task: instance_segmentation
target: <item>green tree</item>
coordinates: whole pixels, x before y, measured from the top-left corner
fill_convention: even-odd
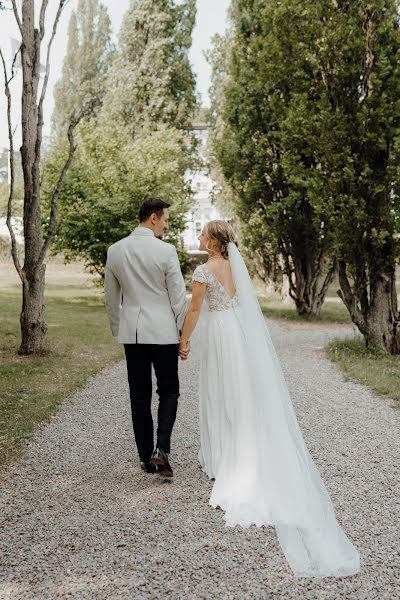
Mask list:
[[[237,199],[233,189],[225,176],[219,157],[219,153],[223,144],[222,140],[225,126],[224,119],[224,111],[226,86],[229,79],[229,69],[233,40],[231,33],[227,33],[224,37],[217,33],[212,39],[211,49],[206,54],[206,58],[212,69],[209,93],[211,105],[206,114],[205,119],[210,126],[207,149],[207,156],[209,163],[210,175],[214,183],[212,195],[221,212],[229,215],[230,221],[234,222],[236,231],[243,229],[243,224],[237,217]],[[250,255],[246,257],[252,262]]]
[[[340,283],[339,294],[369,345],[376,345],[391,353],[399,353],[399,320],[395,283],[395,265],[398,254],[400,90],[400,34],[397,2],[360,2],[284,0],[270,2],[235,0],[232,14],[235,38],[224,110],[225,129],[220,157],[224,172],[239,198],[239,210],[256,233],[259,245],[265,239],[294,267],[295,275],[314,271],[310,257],[318,263],[323,252],[337,257]]]
[[[112,68],[108,82],[109,93],[106,98],[104,114],[107,120],[129,126],[132,135],[146,123],[166,123],[179,129],[189,129],[192,116],[196,107],[195,80],[188,56],[195,19],[196,9],[195,0],[185,0],[178,3],[173,0],[131,0],[130,7],[123,20],[119,38],[119,51]]]
[[[97,127],[91,122],[81,127],[79,145],[75,162],[66,181],[61,200],[60,212],[62,216],[53,245],[53,252],[62,251],[67,261],[82,257],[89,270],[103,278],[108,247],[121,238],[127,236],[138,223],[138,208],[147,197],[160,196],[171,204],[170,233],[166,240],[176,245],[183,269],[187,267],[187,257],[183,250],[181,236],[185,226],[185,215],[187,211],[189,191],[184,178],[187,161],[181,150],[181,134],[164,126],[152,131],[142,131],[133,140],[121,130],[117,132],[105,131],[100,135]],[[63,161],[63,147],[54,149],[55,160],[48,164],[46,177],[50,184],[58,169],[58,163]]]
[[[62,75],[54,88],[55,108],[53,114],[53,137],[66,134],[68,124],[72,115],[80,112],[84,106],[92,105],[97,111],[101,105],[106,87],[107,74],[112,62],[114,50],[111,40],[111,23],[106,7],[98,0],[79,0],[77,8],[72,14],[69,23],[67,52],[63,62]]]
[[[321,172],[325,174],[326,198],[335,232],[335,243],[339,259],[340,296],[348,309],[352,319],[364,336],[367,345],[377,346],[390,353],[400,353],[400,334],[396,287],[395,268],[399,250],[399,228],[400,68],[400,35],[398,2],[375,1],[369,2],[343,2],[318,4],[306,3],[306,18],[318,23],[321,34],[308,42],[307,51],[319,69],[319,81],[324,90],[326,109],[315,114],[319,126],[314,130],[319,139],[315,141],[313,151],[318,157]]]
[[[195,83],[187,56],[194,20],[194,3],[190,1],[178,4],[167,2],[141,3],[134,1],[123,22],[120,37],[120,44],[106,82],[107,91],[99,112],[80,126],[76,160],[67,180],[61,199],[61,217],[54,250],[63,251],[67,259],[82,256],[90,269],[103,277],[107,248],[115,241],[129,234],[136,224],[139,205],[149,196],[160,196],[171,203],[171,230],[168,240],[176,244],[184,269],[188,258],[183,250],[181,234],[184,228],[190,192],[184,176],[193,162],[193,149],[184,145],[184,130],[190,126],[190,119],[196,107]],[[61,141],[53,146],[46,170],[48,182],[52,182],[52,173],[56,172],[64,151]],[[70,28],[70,33],[73,37],[75,29]]]
[[[314,210],[314,199],[322,193],[322,185],[316,167],[307,152],[308,141],[305,136],[301,147],[295,147],[291,138],[298,111],[298,97],[309,89],[309,68],[297,44],[298,15],[295,9],[286,26],[290,35],[284,39],[280,29],[283,25],[280,19],[281,3],[271,2],[235,0],[232,5],[231,16],[232,29],[227,40],[219,41],[211,58],[214,69],[213,111],[217,129],[214,139],[214,153],[225,179],[232,191],[237,214],[244,224],[242,230],[246,248],[259,257],[266,273],[270,275],[281,267],[288,277],[290,294],[296,305],[299,314],[318,315],[335,268],[335,261],[328,258],[331,241],[328,225],[328,215]]]

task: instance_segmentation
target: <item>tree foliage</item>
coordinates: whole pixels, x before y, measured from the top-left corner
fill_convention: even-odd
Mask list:
[[[108,247],[116,241],[130,234],[136,223],[139,206],[148,197],[160,196],[172,204],[170,222],[171,238],[165,240],[175,242],[182,261],[182,266],[186,267],[186,258],[179,237],[185,226],[188,191],[182,175],[186,167],[186,162],[181,152],[180,134],[165,127],[149,132],[143,131],[132,141],[119,130],[118,135],[99,136],[98,130],[91,122],[82,127],[77,157],[66,184],[62,200],[62,216],[53,247],[54,252],[63,251],[67,261],[82,257],[91,272],[104,276],[104,269]],[[57,162],[62,159],[62,152],[55,152],[57,160],[49,164],[46,175],[50,183],[57,170]]]
[[[189,126],[190,117],[195,107],[194,80],[187,57],[194,20],[194,4],[190,1],[176,5],[172,2],[133,2],[121,26],[120,44],[102,89],[106,89],[100,110],[80,127],[76,160],[67,181],[61,200],[61,218],[53,251],[63,251],[67,260],[82,257],[91,271],[103,276],[107,249],[114,242],[129,234],[137,223],[138,207],[148,196],[160,196],[171,204],[170,233],[167,239],[176,245],[184,270],[187,263],[187,254],[183,251],[182,236],[191,191],[185,180],[185,173],[192,163],[192,155],[183,143],[184,129]],[[46,170],[46,178],[50,186],[64,151],[64,142],[60,137],[52,148]],[[89,68],[87,79],[81,71],[81,80],[90,82],[90,89],[97,89],[97,76],[103,77]],[[70,27],[70,35],[74,35],[75,27]],[[73,77],[75,77],[73,63],[70,63]],[[178,78],[177,85],[173,83],[174,76]],[[68,89],[64,87],[64,93],[68,96]],[[183,78],[177,77],[180,70]],[[92,73],[95,81],[91,82]]]
[[[299,98],[309,92],[312,73],[298,45],[299,14],[290,10],[291,3],[234,0],[231,11],[232,29],[225,40],[219,40],[211,57],[213,68],[213,111],[217,129],[214,141],[214,153],[226,181],[233,192],[237,214],[245,225],[243,231],[246,248],[259,255],[268,275],[276,271],[280,262],[289,280],[289,292],[296,304],[299,313],[318,314],[334,269],[334,260],[327,264],[327,255],[331,242],[326,212],[314,210],[314,199],[322,193],[323,187],[314,162],[307,152],[309,141],[302,125],[309,116],[299,108]],[[303,135],[302,143],[296,145],[293,135],[298,133],[300,127]],[[283,4],[287,10],[287,24],[281,17]]]
[[[206,120],[211,124],[208,142],[207,153],[209,160],[211,177],[215,183],[213,194],[220,209],[224,212],[230,213],[233,221],[236,215],[236,200],[233,189],[224,175],[223,167],[219,158],[219,153],[223,145],[222,139],[224,130],[224,113],[225,95],[229,74],[229,66],[233,40],[231,34],[227,33],[224,37],[217,33],[212,39],[212,45],[206,54],[206,58],[212,69],[211,80],[209,91],[211,106],[207,111]],[[236,222],[236,227],[240,226],[240,222]]]
[[[364,335],[367,343],[382,347],[387,351],[395,353],[400,351],[399,322],[396,291],[395,264],[398,253],[399,182],[400,82],[400,38],[398,2],[375,2],[339,3],[325,15],[314,7],[309,8],[315,21],[322,23],[322,35],[313,51],[320,73],[320,80],[325,94],[327,109],[323,114],[315,116],[321,121],[318,159],[326,181],[327,203],[335,226],[335,243],[339,258],[340,295],[356,324]]]
[[[66,136],[67,127],[72,115],[80,112],[85,105],[91,104],[98,110],[103,100],[106,87],[107,75],[113,58],[114,50],[111,40],[111,25],[109,16],[105,7],[99,0],[79,0],[76,11],[73,11],[69,22],[67,51],[63,62],[62,75],[55,87],[54,97],[55,101],[55,109],[53,115],[53,137]]]
[[[256,248],[267,246],[267,253],[283,255],[287,272],[293,268],[297,288],[298,278],[310,281],[307,275],[326,253],[338,259],[341,297],[367,342],[397,353],[399,349],[397,300],[395,290],[395,261],[397,257],[400,106],[400,41],[397,2],[360,2],[284,0],[265,3],[260,0],[234,0],[232,6],[233,44],[224,96],[222,134],[217,145],[217,154],[225,176],[235,192],[239,214],[246,223],[249,241]]]
[[[195,0],[186,0],[179,2],[172,0],[131,0],[130,8],[125,16],[121,27],[119,39],[119,51],[110,74],[108,82],[109,93],[106,99],[104,113],[107,119],[128,126],[132,135],[141,128],[143,123],[165,123],[180,129],[188,129],[196,106],[195,80],[188,56],[195,19],[196,9]]]

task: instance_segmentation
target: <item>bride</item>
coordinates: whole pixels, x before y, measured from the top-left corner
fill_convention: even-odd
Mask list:
[[[360,570],[360,555],[337,522],[328,492],[306,446],[296,418],[285,379],[246,267],[235,243],[232,227],[224,221],[210,221],[199,236],[200,250],[208,251],[208,261],[194,270],[192,300],[185,319],[180,342],[180,356],[185,361],[190,351],[189,339],[197,324],[204,299],[207,305],[204,341],[201,351],[200,382],[200,440],[199,461],[207,477],[215,480],[210,499],[211,506],[223,508],[226,526],[273,526],[287,560],[295,575],[320,577],[352,575]]]

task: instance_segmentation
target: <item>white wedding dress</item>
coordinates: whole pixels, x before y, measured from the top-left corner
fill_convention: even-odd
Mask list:
[[[281,547],[295,575],[320,577],[353,575],[361,568],[359,554],[337,522],[329,495],[305,444],[294,411],[284,376],[244,262],[235,244],[229,245],[229,258],[237,293],[231,298],[214,274],[205,265],[197,266],[192,280],[206,283],[206,315],[203,326],[200,375],[200,440],[199,461],[204,471],[210,479],[215,479],[210,500],[211,507],[221,507],[224,511],[227,526],[271,525],[275,528]]]

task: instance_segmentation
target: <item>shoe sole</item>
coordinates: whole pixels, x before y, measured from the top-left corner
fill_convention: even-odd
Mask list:
[[[165,477],[173,477],[173,473],[171,469],[165,465],[165,464],[161,459],[155,458],[151,458],[151,463],[158,467],[157,473]]]
[[[141,467],[141,471],[144,473],[149,474],[154,474],[157,472],[155,471],[150,471],[145,468]]]

